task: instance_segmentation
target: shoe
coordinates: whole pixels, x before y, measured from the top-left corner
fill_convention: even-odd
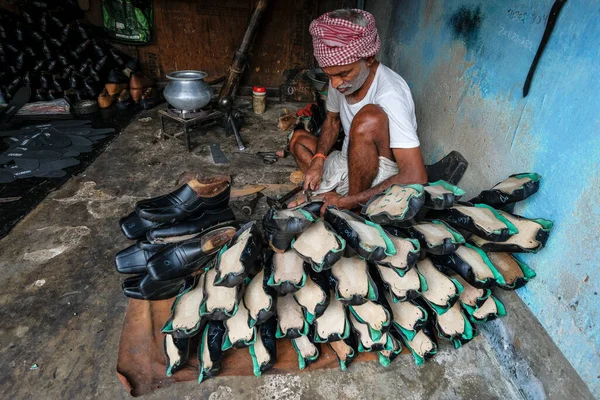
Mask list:
[[[208,210],[195,217],[187,219],[172,225],[165,225],[155,228],[150,229],[146,234],[147,240],[151,243],[164,243],[187,240],[197,235],[210,228],[226,223],[232,224],[235,220],[235,216],[230,207],[219,210]]]
[[[138,239],[145,238],[146,234],[150,229],[158,227],[162,224],[156,223],[140,218],[134,211],[127,216],[121,219],[119,223],[122,231],[125,236],[129,239],[133,240]]]
[[[29,71],[27,71],[23,74],[22,79],[22,81],[25,85],[30,86],[31,86],[32,79],[31,81],[31,75]]]
[[[162,250],[166,245],[158,246],[154,245],[154,251],[148,250],[142,246],[140,246],[140,241],[118,252],[115,257],[115,265],[117,272],[124,274],[145,274],[147,270],[146,265],[148,260],[156,253]]]
[[[227,176],[211,178],[204,182],[200,182],[196,180],[192,180],[175,191],[169,194],[146,200],[142,200],[136,204],[136,212],[140,217],[154,222],[171,223],[184,220],[193,215],[197,215],[205,210],[209,210],[222,209],[227,207],[229,201],[230,189],[230,178]]]
[[[152,280],[150,276],[143,274],[128,278],[122,283],[122,288],[125,296],[131,298],[139,300],[165,300],[176,296],[185,284],[185,280],[181,279],[177,279],[172,281],[165,281],[159,282]]]
[[[70,88],[77,89],[81,88],[82,87],[81,76],[76,73],[78,72],[72,72],[69,77],[69,82]]]
[[[56,28],[61,29],[64,27],[64,23],[58,18],[50,14],[48,18],[49,22],[56,27]]]
[[[65,96],[68,100],[70,104],[75,104],[73,103],[79,102],[83,100],[85,96],[82,95],[81,91],[77,89],[72,88],[65,91]]]
[[[21,13],[21,15],[26,23],[30,25],[31,25],[35,24],[34,20],[32,16],[28,11],[24,10],[22,10]]]
[[[78,23],[77,23],[75,27],[75,30],[81,40],[85,40],[89,39],[89,37],[87,31],[85,27]]]
[[[72,28],[70,24],[69,24],[65,26],[61,33],[61,41],[66,42],[67,42],[72,32]]]
[[[140,104],[145,111],[152,108],[159,104],[163,101],[162,97],[160,96],[154,88],[147,88],[143,90],[140,101]]]
[[[105,85],[105,89],[110,96],[120,95],[122,91],[127,89],[127,84],[125,83],[106,83]]]
[[[135,58],[129,60],[126,64],[124,69],[123,70],[124,75],[130,78],[135,74],[141,70],[139,59]]]
[[[51,86],[52,88],[52,77],[46,72],[42,72],[40,76],[40,87],[44,89],[49,89]]]
[[[107,65],[108,57],[106,56],[102,56],[96,63],[93,68],[94,70],[98,72],[102,71],[105,66]]]
[[[79,55],[81,55],[91,43],[91,41],[90,39],[86,39],[73,51]]]
[[[91,70],[89,74],[89,78],[93,80],[94,82],[98,83],[102,80],[101,76],[96,72],[97,71]]]
[[[85,93],[91,97],[91,98],[95,98],[99,96],[100,90],[97,86],[95,82],[90,78],[86,78],[84,81],[83,86]]]
[[[125,63],[121,56],[120,55],[115,49],[111,48],[109,48],[109,52],[111,55],[116,64],[120,67],[121,66]]]
[[[123,83],[127,85],[124,87],[127,87],[129,83],[129,78],[126,77],[122,72],[115,68],[110,71],[107,80],[110,83]]]
[[[58,49],[62,49],[63,45],[63,42],[56,38],[53,38],[49,39],[50,43]]]
[[[43,32],[47,32],[48,30],[48,25],[47,14],[44,12],[41,16],[38,21],[38,25],[39,29]]]
[[[46,96],[46,92],[45,89],[37,89],[35,95],[34,94],[35,101],[45,101],[47,100]]]
[[[132,103],[132,100],[128,90],[124,88],[121,92],[117,98],[117,107],[122,110],[129,108]]]
[[[211,231],[197,238],[175,244],[168,245],[161,251],[153,255],[147,262],[147,268],[149,276],[156,281],[167,281],[188,276],[199,269],[205,266],[215,258],[220,249],[230,241],[237,231],[234,227],[223,227]]]
[[[14,59],[13,64],[17,70],[22,70],[24,66],[25,56],[24,52],[19,52]]]
[[[43,70],[46,64],[46,61],[44,60],[40,60],[33,66],[32,71],[37,72],[39,72]]]
[[[106,90],[107,89],[103,89],[103,90],[100,94],[97,100],[98,102],[99,107],[103,109],[109,107],[114,103],[116,99],[112,96],[110,96]]]
[[[43,42],[42,40],[42,51],[44,55],[47,60],[52,60],[54,57],[53,53],[49,46],[48,47],[48,43],[44,40]]]
[[[314,202],[291,209],[285,210],[281,210],[269,209],[263,218],[263,224],[270,247],[277,252],[283,252],[289,249],[293,239],[306,230],[311,224],[317,220],[323,203],[321,202]]]
[[[97,57],[95,58],[102,59],[100,58],[106,57],[106,53],[103,48],[96,40],[92,40],[93,51]]]
[[[57,62],[56,60],[52,60],[48,62],[46,69],[46,71],[50,72],[54,72],[57,67]]]
[[[81,64],[78,69],[78,71],[81,75],[86,76],[88,75],[87,71],[91,69],[92,69],[92,62],[89,58]]]
[[[140,89],[149,88],[154,86],[154,80],[150,78],[145,77],[139,74],[133,74],[130,79],[129,87],[132,89]]]
[[[43,36],[38,32],[36,31],[32,31],[31,30],[30,35],[35,42],[40,42],[43,40]]]
[[[15,36],[15,40],[16,40],[20,42],[24,41],[24,35],[23,28],[19,25],[17,25],[13,30]]]
[[[52,84],[53,88],[57,91],[64,91],[64,90],[66,86],[66,82],[58,75],[54,75],[52,79]]]
[[[48,92],[48,99],[51,100],[59,99],[64,97],[64,91],[58,91],[54,89],[50,89]]]

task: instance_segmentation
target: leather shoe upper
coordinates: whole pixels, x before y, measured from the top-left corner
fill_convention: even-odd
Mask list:
[[[128,216],[121,219],[120,222],[120,226],[123,233],[127,238],[132,240],[144,238],[146,234],[150,229],[155,228],[161,225],[160,223],[157,223],[140,218],[135,212],[131,212]]]
[[[224,227],[208,232],[201,237],[178,243],[165,246],[165,249],[154,255],[148,260],[147,265],[148,272],[153,279],[159,281],[181,278],[189,275],[212,261],[222,247],[229,242],[236,232],[236,229],[232,227]]]
[[[193,235],[198,234],[215,225],[235,221],[235,216],[231,208],[227,207],[226,208],[217,210],[208,210],[204,211],[199,215],[171,225],[163,225],[149,230],[146,235],[149,242],[159,242],[163,240],[189,235]]]
[[[204,183],[200,183],[194,179],[177,190],[166,195],[138,202],[136,206],[136,212],[141,218],[156,222],[166,223],[180,221],[206,210],[222,209],[227,207],[229,201],[230,191],[230,184],[228,178],[222,178]]]

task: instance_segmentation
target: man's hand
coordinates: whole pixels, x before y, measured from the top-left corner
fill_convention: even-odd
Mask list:
[[[316,196],[312,198],[312,201],[323,201],[323,205],[320,212],[323,216],[327,206],[334,206],[340,209],[345,208],[343,201],[344,197],[343,197],[334,191],[328,192],[321,195]]]
[[[324,166],[324,160],[320,158],[315,158],[312,162],[305,176],[304,185],[304,190],[309,190],[316,191],[320,186],[323,174]]]

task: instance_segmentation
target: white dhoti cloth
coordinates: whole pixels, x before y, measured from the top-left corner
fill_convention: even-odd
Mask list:
[[[348,195],[349,187],[348,166],[347,153],[335,150],[331,152],[325,161],[323,176],[319,189],[313,192],[314,196],[335,190],[340,195],[344,196]],[[399,170],[397,164],[387,158],[379,156],[378,172],[370,187],[377,185],[394,175],[398,174]]]

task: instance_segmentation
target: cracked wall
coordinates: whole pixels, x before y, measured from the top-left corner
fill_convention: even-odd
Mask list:
[[[459,150],[471,163],[460,185],[472,196],[513,173],[535,171],[543,175],[541,189],[535,196],[516,208],[516,212],[529,217],[541,217],[553,220],[556,224],[546,248],[540,254],[523,256],[539,276],[518,293],[594,393],[600,393],[600,344],[599,311],[600,271],[597,266],[600,252],[597,246],[600,224],[598,157],[600,153],[600,103],[597,99],[600,83],[596,75],[600,52],[597,42],[600,32],[598,21],[600,6],[596,1],[567,2],[539,65],[528,97],[522,98],[523,83],[544,31],[553,0],[510,0],[499,2],[476,0],[405,0],[399,1],[369,0],[366,9],[375,15],[382,38],[381,61],[401,74],[411,87],[416,104],[420,138],[426,162],[431,163],[453,150]]]

